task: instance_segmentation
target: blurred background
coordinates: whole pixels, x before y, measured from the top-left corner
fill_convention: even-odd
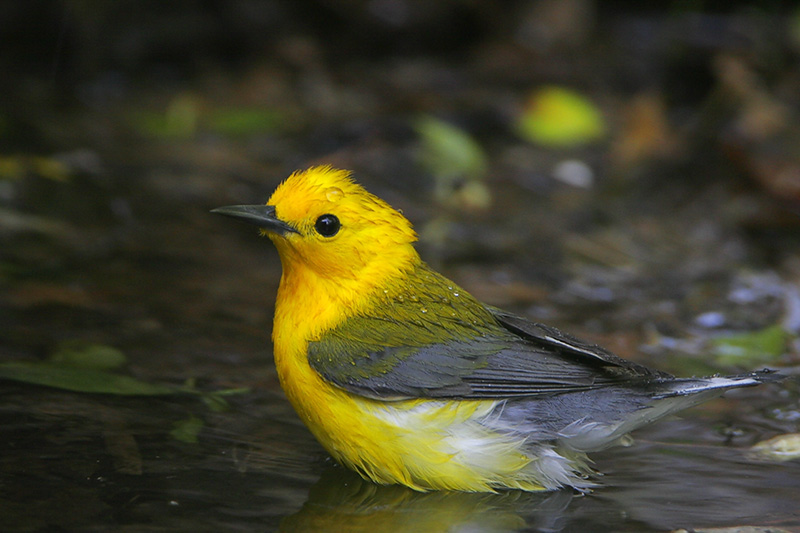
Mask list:
[[[353,170],[357,180],[400,210],[417,226],[423,258],[484,301],[557,326],[640,362],[681,375],[735,373],[770,366],[794,376],[800,356],[800,8],[780,2],[670,2],[654,8],[638,2],[414,0],[308,0],[156,1],[33,0],[0,3],[0,391],[0,512],[9,530],[258,530],[407,531],[411,521],[421,531],[609,530],[661,531],[669,528],[740,526],[800,527],[799,404],[796,379],[735,394],[636,434],[638,445],[597,455],[604,487],[583,499],[570,494],[424,495],[364,483],[333,464],[296,418],[280,392],[271,358],[271,318],[281,268],[275,251],[254,231],[207,213],[220,205],[264,202],[278,183],[294,170],[323,163]]]

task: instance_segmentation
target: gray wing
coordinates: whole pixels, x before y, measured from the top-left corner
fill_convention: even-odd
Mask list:
[[[376,317],[356,317],[347,321],[346,326],[335,329],[308,345],[309,364],[326,380],[355,394],[385,400],[421,398],[491,399],[544,396],[588,390],[612,384],[652,381],[670,377],[627,361],[595,346],[581,342],[546,326],[532,323],[498,310],[490,309],[497,322],[478,326],[457,322],[398,322]]]
[[[509,331],[532,344],[544,347],[563,356],[585,364],[599,367],[608,372],[630,377],[673,378],[674,376],[622,358],[595,344],[591,344],[564,333],[554,327],[539,323],[535,323],[523,318],[496,308],[488,308],[501,325]]]

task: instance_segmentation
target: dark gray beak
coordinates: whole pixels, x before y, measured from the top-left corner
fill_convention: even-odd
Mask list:
[[[235,218],[258,226],[269,231],[282,235],[289,233],[299,233],[299,231],[285,222],[277,218],[275,206],[267,205],[234,205],[221,207],[211,210],[214,213]]]

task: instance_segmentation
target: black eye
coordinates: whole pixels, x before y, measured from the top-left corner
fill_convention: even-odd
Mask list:
[[[316,232],[325,237],[332,237],[338,232],[341,226],[339,219],[335,215],[329,214],[324,214],[317,218],[315,225]]]

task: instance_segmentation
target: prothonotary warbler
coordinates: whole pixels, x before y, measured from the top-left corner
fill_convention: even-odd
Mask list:
[[[275,191],[266,205],[240,205],[217,208],[213,212],[254,223],[276,245],[281,260],[282,274],[275,309],[273,336],[275,361],[281,385],[300,418],[335,459],[376,483],[404,485],[417,490],[491,491],[506,488],[534,491],[569,486],[582,489],[593,486],[586,453],[614,445],[636,428],[735,388],[753,385],[771,379],[769,370],[740,376],[681,379],[630,361],[549,327],[484,304],[424,263],[413,246],[417,236],[405,216],[352,180],[348,172],[321,165],[291,175]]]

